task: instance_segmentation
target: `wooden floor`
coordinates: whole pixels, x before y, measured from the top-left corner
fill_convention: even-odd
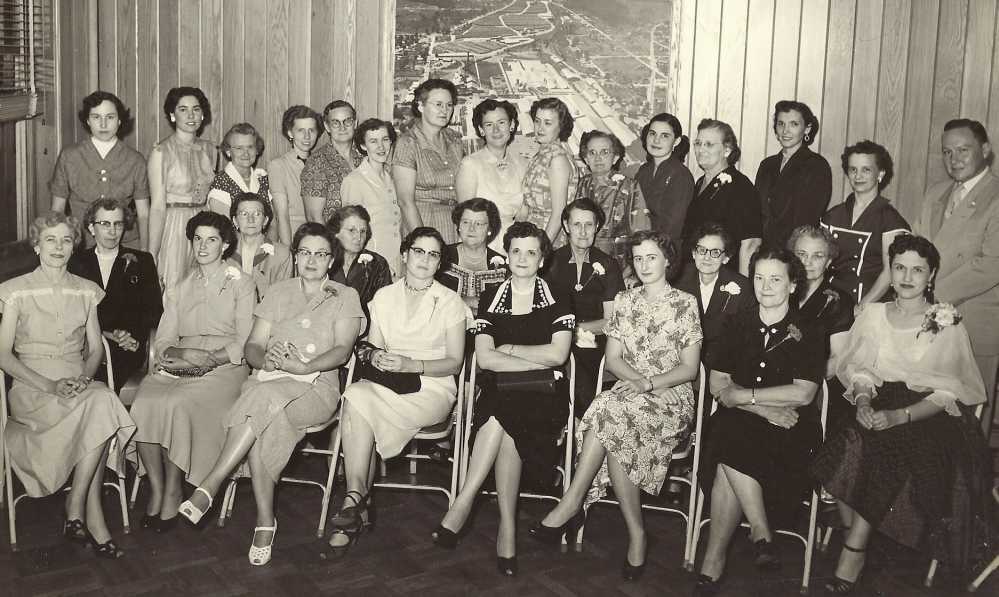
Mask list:
[[[318,490],[300,486],[281,486],[278,497],[279,528],[272,562],[264,567],[250,567],[246,557],[254,520],[254,506],[248,482],[240,483],[233,519],[221,530],[213,523],[200,529],[181,524],[164,536],[138,528],[124,536],[114,494],[105,495],[105,506],[114,535],[128,555],[117,561],[98,560],[89,549],[65,543],[58,535],[62,501],[59,496],[21,501],[18,507],[19,552],[13,553],[7,548],[6,513],[0,539],[0,595],[91,595],[96,596],[153,595],[286,595],[296,597],[319,595],[559,595],[690,595],[695,577],[682,570],[683,526],[679,517],[656,513],[645,516],[651,542],[646,573],[639,582],[625,583],[619,575],[627,540],[616,506],[597,506],[591,511],[583,553],[565,553],[531,541],[524,529],[551,506],[543,502],[523,499],[520,513],[519,576],[512,579],[500,577],[495,570],[494,541],[497,523],[495,501],[485,496],[473,517],[471,529],[455,551],[442,551],[431,543],[429,535],[447,507],[443,494],[376,489],[377,527],[364,535],[347,556],[336,561],[322,558],[324,542],[314,538],[320,503]],[[916,554],[880,540],[871,547],[866,577],[856,594],[907,597],[956,595],[961,593],[942,576],[934,589],[924,589],[921,582],[927,562]],[[797,596],[803,558],[800,543],[786,537],[778,541],[785,564],[779,573],[760,574],[749,564],[751,547],[741,532],[734,541],[722,596]],[[835,556],[816,554],[811,594],[823,595],[822,582],[831,576]],[[421,464],[421,476],[444,478],[445,469],[438,464]],[[979,592],[986,595],[999,595],[999,575],[995,575]],[[298,466],[321,475],[319,461]],[[144,500],[141,493],[133,519],[137,525]],[[832,554],[838,549],[838,537],[829,550]]]

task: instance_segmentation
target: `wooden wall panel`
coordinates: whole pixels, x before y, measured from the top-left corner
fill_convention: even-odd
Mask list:
[[[309,51],[311,44],[311,4],[306,0],[293,0],[288,7],[289,38],[288,43],[288,83],[289,105],[298,104],[308,105],[310,101],[311,76],[311,57]],[[377,39],[378,32],[377,27],[372,33],[373,39]],[[375,19],[380,16],[376,12]]]
[[[748,0],[747,15],[738,19],[746,0],[725,0],[718,12],[718,0],[681,0],[684,17],[678,27],[681,56],[675,102],[670,105],[692,123],[718,112],[735,126],[744,155],[739,167],[752,179],[761,160],[778,149],[769,124],[773,105],[778,99],[795,98],[810,104],[822,124],[817,147],[838,174],[840,157],[845,145],[868,137],[888,147],[895,161],[895,181],[886,193],[907,218],[914,217],[926,188],[945,177],[940,158],[939,138],[945,121],[963,116],[985,121],[993,138],[999,140],[999,0]],[[731,106],[726,88],[742,68],[741,105]],[[838,202],[850,190],[844,176],[834,175],[833,203]],[[709,66],[720,57],[721,69],[717,72]],[[744,47],[742,67],[736,54]],[[696,173],[696,163],[687,161]]]
[[[213,121],[203,132],[203,136],[208,139],[219,139],[229,125],[225,113],[217,113],[224,104],[222,63],[223,29],[222,0],[201,0],[200,7],[199,49],[200,53],[198,84],[212,103],[214,108]]]
[[[362,120],[376,115],[379,108],[377,99],[379,92],[379,82],[378,73],[380,57],[377,35],[381,20],[378,11],[363,10],[356,13],[355,23],[356,37],[360,46],[354,62],[355,68],[355,106],[358,111],[358,118]]]
[[[157,106],[158,140],[164,139],[173,131],[162,112],[163,100],[169,90],[179,85],[178,50],[178,33],[179,29],[177,0],[159,0],[157,27],[158,37],[156,62],[158,66],[159,85]]]
[[[244,41],[246,34],[244,28],[245,20],[244,3],[234,0],[224,0],[222,8],[222,79],[223,89],[246,89],[244,74],[244,54],[245,50]],[[226,122],[238,122],[244,120],[244,101],[245,93],[223,93],[221,104],[221,121]]]
[[[333,91],[334,71],[333,46],[329,38],[329,32],[334,30],[334,11],[333,0],[312,0],[312,14],[310,47],[312,83],[310,88],[311,94],[311,106],[319,112],[333,99]]]
[[[278,150],[267,152],[271,156],[276,156],[286,151],[286,144],[280,140],[280,116],[289,105],[289,83],[287,74],[289,61],[289,43],[288,0],[267,0],[267,22],[266,83],[265,88],[267,93],[264,113],[251,122],[264,136],[268,148]]]
[[[117,17],[118,31],[116,42],[117,57],[115,61],[117,70],[117,94],[126,106],[136,106],[137,94],[137,55],[136,0],[117,0]],[[132,134],[124,139],[125,143],[136,149],[136,135]]]
[[[715,117],[730,124],[737,135],[741,128],[742,112],[742,100],[745,81],[745,62],[747,39],[747,33],[745,25],[749,8],[749,0],[726,0],[722,15],[721,38],[727,41],[720,47],[717,95],[717,106]],[[694,114],[691,124],[692,137],[696,135],[696,126],[702,117]]]
[[[133,136],[136,149],[146,155],[159,138],[159,127],[163,117],[160,107],[162,103],[159,86],[157,51],[159,41],[157,24],[158,16],[155,3],[147,2],[137,2],[136,24],[137,53],[136,100],[131,106],[136,124],[136,131]]]
[[[355,0],[335,0],[333,14],[333,29],[335,33],[333,37],[333,89],[332,97],[355,103],[355,86],[354,51],[356,40],[356,10],[357,6]]]

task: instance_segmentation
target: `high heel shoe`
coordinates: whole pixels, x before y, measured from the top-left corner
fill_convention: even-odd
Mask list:
[[[862,575],[863,567],[853,581],[849,581],[836,576],[834,576],[830,581],[826,582],[824,587],[827,594],[836,595],[847,595],[852,593],[856,588]],[[863,554],[867,550],[854,548],[844,543],[843,549],[850,552]]]
[[[65,519],[62,530],[63,537],[68,541],[80,544],[86,544],[88,541],[88,534],[84,522],[79,519]]]
[[[517,556],[515,555],[511,557],[505,557],[497,556],[497,569],[500,574],[504,576],[511,577],[516,576],[518,571],[518,565]]]
[[[560,543],[563,535],[571,535],[580,528],[582,527],[585,521],[586,513],[582,506],[567,522],[560,526],[556,527],[550,527],[546,525],[540,520],[534,523],[527,531],[531,537],[544,543],[555,545]]]
[[[722,578],[713,579],[705,574],[699,574],[694,588],[693,595],[695,597],[711,597],[717,594],[720,590],[722,583]]]
[[[110,539],[103,543],[98,543],[91,533],[87,530],[87,540],[93,549],[96,556],[107,559],[118,559],[125,555],[125,552],[116,545],[114,541]]]
[[[441,524],[432,532],[431,536],[434,544],[442,548],[451,550],[455,549],[461,537],[464,533],[464,527],[457,532],[452,531]]]
[[[213,497],[208,491],[201,487],[197,487],[194,492],[195,494],[200,492],[206,496],[208,500],[208,505],[203,510],[197,507],[188,499],[181,503],[178,509],[178,514],[183,516],[194,525],[198,524],[206,512],[211,509],[213,502]]]
[[[635,581],[641,578],[644,573],[645,563],[636,566],[631,564],[625,557],[621,572],[623,580],[628,581]]]
[[[161,519],[157,518],[157,525],[154,530],[159,534],[164,534],[170,532],[176,525],[180,517],[175,515],[174,517],[167,519]]]
[[[781,565],[781,561],[772,541],[768,541],[761,539],[753,543],[756,553],[754,564],[757,568],[763,570],[771,571],[779,569]]]
[[[365,523],[362,515],[367,512],[369,497],[364,495],[357,491],[348,491],[341,506],[341,510],[331,520],[333,529],[328,544],[327,557],[336,558],[343,557],[358,540],[363,531],[372,523]],[[334,545],[330,543],[336,535],[341,535],[347,538],[347,542],[342,545]],[[352,504],[346,505],[349,498]]]
[[[262,566],[266,564],[271,560],[272,548],[276,534],[277,526],[278,526],[276,516],[272,526],[259,526],[254,528],[254,538],[257,532],[271,532],[271,537],[269,543],[265,546],[259,547],[251,542],[248,554],[248,559],[251,565],[258,566]]]
[[[159,517],[155,515],[144,514],[140,521],[140,525],[142,529],[158,530],[159,522]]]

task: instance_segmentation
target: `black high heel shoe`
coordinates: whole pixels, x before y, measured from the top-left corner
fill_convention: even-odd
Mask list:
[[[175,527],[180,517],[179,515],[168,519],[161,519],[157,517],[157,523],[155,527],[155,531],[159,534],[164,534],[170,531]]]
[[[720,590],[722,582],[722,578],[713,579],[705,574],[699,574],[694,588],[693,595],[695,597],[711,597],[717,594]]]
[[[63,524],[62,535],[66,540],[74,543],[83,544],[87,544],[89,534],[86,529],[84,522],[79,519],[65,519]]]
[[[529,535],[533,538],[547,544],[555,545],[560,543],[563,535],[571,536],[582,527],[585,522],[586,512],[582,507],[564,524],[557,527],[550,527],[546,525],[540,520],[534,523],[528,530]]]
[[[159,523],[160,519],[157,515],[144,514],[140,521],[141,528],[146,529],[157,531],[159,527]]]
[[[106,559],[111,559],[115,560],[124,556],[125,552],[116,545],[114,541],[110,539],[103,543],[98,543],[94,537],[87,530],[87,539],[90,545],[93,549],[96,556]]]
[[[847,595],[853,593],[856,587],[859,582],[863,572],[862,567],[854,581],[849,581],[835,576],[829,581],[825,583],[824,588],[826,593],[832,595]],[[855,553],[865,553],[867,549],[857,549],[843,543],[843,549]]]
[[[464,535],[465,527],[456,532],[450,530],[442,525],[438,525],[431,535],[434,544],[442,548],[451,550],[455,549],[462,535]]]
[[[349,491],[345,496],[341,510],[332,518],[332,525],[333,529],[328,542],[328,548],[323,557],[338,558],[343,557],[358,540],[363,531],[371,526],[371,522],[364,522],[368,515],[369,497],[356,491]],[[341,545],[334,545],[330,543],[336,535],[341,535],[347,538],[347,542]],[[348,497],[353,505],[346,505]]]
[[[625,558],[621,572],[623,580],[628,581],[635,581],[641,578],[644,573],[645,563],[635,566],[633,565]]]
[[[781,561],[777,551],[773,542],[761,539],[753,543],[756,554],[754,563],[757,568],[761,570],[770,571],[778,570],[781,566]]]
[[[505,557],[497,556],[497,569],[500,574],[504,576],[511,577],[516,576],[518,571],[518,565],[517,556],[515,555],[511,557]]]

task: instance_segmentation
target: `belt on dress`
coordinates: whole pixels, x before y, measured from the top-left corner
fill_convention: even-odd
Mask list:
[[[175,202],[166,202],[165,205],[166,208],[193,208],[195,209],[203,207],[207,204],[205,203],[197,203]]]

